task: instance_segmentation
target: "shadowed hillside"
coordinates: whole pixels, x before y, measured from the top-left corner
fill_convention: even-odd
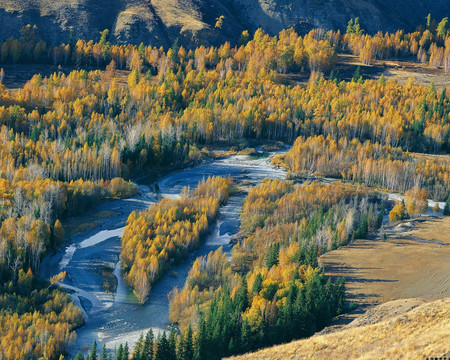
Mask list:
[[[68,42],[72,31],[75,39],[80,38],[98,40],[100,30],[110,29],[114,42],[154,45],[170,45],[177,37],[184,46],[193,47],[200,45],[216,45],[227,40],[236,42],[244,29],[253,31],[260,27],[273,36],[284,28],[294,27],[299,33],[305,33],[313,28],[322,27],[326,29],[345,29],[349,19],[359,17],[363,28],[372,33],[379,31],[394,31],[398,29],[413,30],[417,25],[425,22],[425,16],[429,13],[435,18],[442,18],[443,14],[450,14],[450,0],[429,1],[419,0],[410,1],[366,0],[361,1],[353,0],[305,0],[301,1],[285,0],[139,0],[63,0],[59,1],[45,0],[2,0],[0,4],[0,40],[4,40],[12,36],[19,36],[19,29],[26,24],[34,24],[38,26],[40,34],[44,40],[56,43]]]

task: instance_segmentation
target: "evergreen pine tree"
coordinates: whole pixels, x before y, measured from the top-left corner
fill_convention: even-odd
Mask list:
[[[184,347],[183,351],[184,359],[182,360],[192,360],[194,355],[193,340],[193,335],[191,325],[189,324],[184,341],[183,347]]]
[[[305,292],[303,287],[298,292],[294,305],[295,332],[295,338],[301,338],[306,336],[307,329],[306,324],[307,316],[305,308]]]
[[[177,359],[180,360],[184,360],[185,358],[184,349],[185,351],[185,335],[182,333],[181,333],[178,338],[177,347]]]
[[[91,352],[89,359],[90,360],[96,360],[98,359],[97,354],[97,343],[95,339],[92,347]]]
[[[249,306],[248,297],[247,283],[244,276],[241,279],[241,283],[235,296],[235,302],[236,304],[235,309],[240,312],[244,312],[247,307]]]
[[[283,338],[289,340],[293,338],[295,333],[294,323],[293,318],[294,320],[294,306],[293,302],[295,301],[295,292],[292,285],[284,303],[282,315],[283,333],[279,335]]]
[[[262,284],[263,280],[261,275],[262,274],[258,273],[253,284],[251,292],[253,296],[253,294],[258,294],[262,289]]]
[[[197,360],[208,360],[206,347],[207,347],[206,323],[204,318],[202,315],[198,328],[197,335],[195,343],[195,353],[194,358]]]
[[[116,355],[116,360],[124,360],[123,353],[123,346],[124,345],[120,344]]]
[[[104,344],[102,348],[101,356],[100,359],[103,360],[107,360],[106,345]]]
[[[367,237],[368,233],[368,225],[367,214],[363,214],[358,228],[356,234],[356,238],[359,239],[364,239]]]
[[[158,338],[156,352],[155,356],[155,360],[169,360],[170,358],[170,354],[169,343],[167,339],[165,331],[164,331],[162,335]]]
[[[450,195],[446,202],[444,207],[443,214],[445,216],[450,216]]]
[[[271,267],[278,264],[278,259],[280,246],[279,243],[275,243],[270,245],[268,253],[266,259],[266,265],[268,269],[273,268]]]
[[[139,338],[135,346],[133,353],[133,360],[142,360],[143,342],[144,342],[143,338],[143,334],[141,333]]]
[[[176,335],[174,329],[171,329],[168,340],[168,356],[167,360],[177,360],[176,349]]]
[[[360,66],[357,66],[353,75],[352,82],[357,82],[361,81],[362,77],[361,74],[361,70]]]
[[[250,346],[251,344],[251,331],[250,326],[247,321],[248,320],[244,320],[242,324],[241,339],[241,349],[239,349],[243,352],[251,350]]]
[[[142,353],[141,360],[153,360],[154,358],[154,337],[152,329],[150,329],[147,333],[145,339]]]
[[[338,279],[337,280],[335,286],[335,293],[334,297],[336,302],[336,314],[341,314],[344,312],[345,308],[345,279],[346,278],[342,277]]]

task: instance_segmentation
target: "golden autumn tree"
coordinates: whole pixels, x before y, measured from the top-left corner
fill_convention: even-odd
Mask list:
[[[414,187],[405,192],[404,200],[407,211],[409,215],[416,215],[424,213],[428,211],[428,202],[427,197],[428,195],[426,190],[421,188],[415,185]]]

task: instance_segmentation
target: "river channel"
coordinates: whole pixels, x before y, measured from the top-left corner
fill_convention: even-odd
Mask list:
[[[90,230],[73,235],[66,239],[66,246],[55,253],[45,258],[42,265],[41,275],[47,278],[61,271],[66,271],[67,275],[63,285],[72,295],[73,302],[82,309],[86,324],[77,330],[77,338],[68,350],[73,357],[79,351],[85,353],[96,339],[100,348],[104,343],[110,351],[125,341],[132,347],[141,333],[151,328],[157,333],[170,329],[168,293],[175,287],[182,288],[188,273],[196,257],[205,255],[221,246],[228,255],[231,249],[230,238],[239,231],[241,206],[244,195],[235,195],[230,198],[227,204],[220,209],[220,214],[210,233],[200,248],[191,254],[186,261],[173,267],[152,289],[147,302],[142,305],[124,283],[120,275],[120,238],[129,214],[133,211],[143,210],[163,197],[177,198],[184,186],[194,188],[199,181],[210,176],[232,177],[238,185],[250,186],[257,185],[264,178],[285,179],[286,175],[285,171],[273,167],[270,162],[270,156],[259,156],[235,155],[211,161],[203,165],[171,173],[158,180],[158,192],[154,186],[138,185],[140,193],[129,199],[115,200],[104,203],[85,215]],[[101,270],[107,268],[112,269],[117,281],[117,289],[112,292],[105,292],[103,285],[104,281]]]

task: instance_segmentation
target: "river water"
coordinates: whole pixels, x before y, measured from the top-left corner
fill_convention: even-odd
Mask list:
[[[284,170],[274,168],[270,163],[270,157],[258,157],[242,155],[237,155],[215,160],[203,165],[169,174],[158,180],[159,191],[155,192],[154,186],[139,185],[139,194],[130,199],[116,200],[101,204],[93,211],[85,215],[92,228],[88,232],[72,236],[68,241],[69,245],[43,260],[41,275],[48,278],[60,271],[67,271],[67,277],[63,284],[71,294],[75,304],[82,309],[87,324],[77,330],[77,339],[70,347],[70,353],[73,357],[79,351],[86,353],[88,347],[97,339],[100,348],[104,343],[110,351],[121,343],[127,342],[132,346],[141,334],[151,328],[157,333],[161,331],[170,329],[168,293],[175,287],[182,288],[188,273],[196,257],[205,255],[221,246],[229,254],[231,237],[239,231],[241,205],[244,195],[234,195],[220,210],[220,214],[211,232],[201,247],[190,255],[186,261],[172,268],[152,289],[147,302],[142,305],[123,282],[120,273],[120,238],[129,214],[135,210],[143,210],[163,197],[177,198],[184,186],[194,188],[199,181],[210,176],[232,177],[238,185],[249,186],[257,185],[264,178],[285,179],[286,175]],[[114,270],[117,281],[117,288],[115,292],[106,293],[102,287],[104,279],[99,271],[106,265]],[[98,218],[101,213],[110,215]]]

